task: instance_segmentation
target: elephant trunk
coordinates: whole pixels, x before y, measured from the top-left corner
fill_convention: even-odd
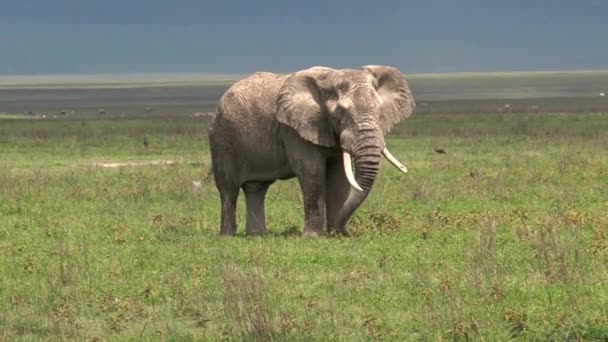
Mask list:
[[[367,197],[371,189],[379,170],[382,153],[384,146],[383,136],[380,130],[376,127],[372,128],[359,127],[358,132],[355,134],[356,138],[352,148],[355,170],[355,179],[362,191],[351,188],[349,195],[338,215],[335,228],[339,232],[346,232],[345,226],[355,211],[363,202]]]

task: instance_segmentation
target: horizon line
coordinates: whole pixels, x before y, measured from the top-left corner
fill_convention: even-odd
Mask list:
[[[84,88],[123,87],[128,88],[167,85],[183,86],[207,84],[220,84],[233,82],[253,73],[185,72],[116,72],[112,73],[76,73],[54,74],[0,75],[0,89],[31,88]],[[473,71],[404,73],[408,80],[432,78],[493,77],[501,76],[506,77],[515,77],[539,75],[547,75],[600,74],[608,73],[608,69],[566,69],[562,70],[539,70],[517,71]]]
[[[93,76],[145,76],[166,75],[203,76],[201,75],[222,77],[231,76],[248,75],[257,72],[270,72],[287,74],[293,72],[316,66],[311,64],[310,66],[292,70],[287,72],[275,71],[262,68],[247,72],[236,72],[196,71],[132,71],[102,72],[74,72],[42,73],[0,73],[0,78],[32,78],[39,77],[43,78],[52,77],[70,77]],[[404,71],[405,74],[412,75],[444,75],[461,74],[465,75],[472,74],[513,74],[536,73],[578,73],[601,72],[607,72],[608,68],[602,68],[580,69],[571,68],[569,69],[538,69],[532,70],[528,69],[516,70],[494,70],[490,71],[476,70],[446,71],[424,71],[410,72]],[[354,69],[352,68],[334,68],[337,69]],[[405,68],[397,68],[403,71]]]

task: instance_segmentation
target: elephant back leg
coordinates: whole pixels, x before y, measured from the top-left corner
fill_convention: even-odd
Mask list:
[[[212,169],[216,186],[220,194],[221,208],[221,214],[220,235],[235,235],[237,231],[236,220],[236,210],[237,200],[241,186],[235,180],[238,175],[237,165],[234,161],[232,150],[229,144],[223,141],[222,137],[212,136],[210,140],[211,144]]]
[[[220,232],[221,235],[236,235],[237,228],[236,223],[236,205],[240,189],[240,185],[238,180],[239,174],[239,166],[233,143],[230,137],[235,135],[233,127],[223,119],[223,111],[219,110],[211,126],[211,130],[209,136],[209,142],[211,153],[211,163],[215,184],[220,194],[221,215]]]
[[[265,216],[265,197],[269,186],[273,183],[271,180],[267,182],[247,182],[242,187],[246,197],[247,216],[246,229],[247,235],[263,235],[266,233]]]
[[[232,236],[236,234],[237,230],[236,219],[236,213],[237,201],[240,189],[238,185],[233,183],[227,176],[226,174],[214,166],[213,169],[216,186],[220,194],[221,208],[221,215],[220,234]]]
[[[233,236],[237,233],[236,218],[236,207],[239,191],[239,187],[217,187],[220,193],[221,205],[221,221],[220,234],[223,235]]]
[[[238,184],[236,184],[231,180],[227,174],[218,168],[216,163],[214,163],[213,168],[214,180],[217,188],[220,194],[221,210],[220,234],[233,236],[237,233],[236,216],[236,211],[237,201],[240,189]]]
[[[351,188],[345,174],[343,165],[342,158],[336,158],[328,160],[326,174],[326,206],[327,230],[330,234],[334,232],[336,220],[339,212],[345,203]],[[345,230],[334,233],[342,234],[346,234]]]

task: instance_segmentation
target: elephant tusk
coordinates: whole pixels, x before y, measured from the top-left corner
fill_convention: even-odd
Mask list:
[[[351,157],[349,153],[345,151],[343,151],[343,163],[344,169],[347,179],[351,185],[351,186],[360,191],[363,192],[363,190],[356,181],[352,169]]]
[[[383,156],[393,165],[397,168],[404,173],[408,172],[407,167],[402,164],[391,154],[387,148],[384,148],[382,152]]]

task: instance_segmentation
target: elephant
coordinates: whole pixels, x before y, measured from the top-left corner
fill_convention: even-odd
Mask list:
[[[209,129],[209,142],[213,177],[220,196],[221,206],[220,235],[235,235],[237,231],[236,218],[236,207],[239,190],[243,190],[246,202],[246,235],[262,235],[266,233],[265,198],[269,186],[276,181],[297,177],[303,194],[304,220],[304,236],[318,236],[328,234],[348,235],[346,224],[369,194],[378,172],[382,155],[401,171],[407,174],[407,168],[396,159],[385,146],[385,137],[398,122],[412,115],[416,105],[404,76],[397,68],[380,65],[370,65],[357,69],[339,69],[317,66],[287,74],[256,72],[234,83],[221,97]]]

